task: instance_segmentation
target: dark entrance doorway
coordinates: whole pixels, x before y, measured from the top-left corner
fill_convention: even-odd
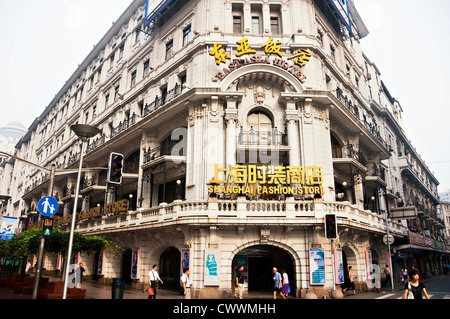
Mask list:
[[[164,282],[164,288],[171,288],[178,289],[180,280],[181,273],[180,269],[181,255],[180,251],[174,247],[169,247],[162,253],[160,257],[160,261],[158,270],[161,277]]]
[[[122,255],[122,270],[121,277],[126,284],[130,284],[131,282],[131,275],[132,255],[132,251],[131,249],[127,249]]]
[[[242,250],[233,258],[233,286],[234,286],[236,270],[240,265],[244,265],[244,271],[248,286],[248,291],[264,291],[271,292],[274,285],[273,277],[274,277],[272,269],[276,267],[281,274],[283,269],[285,269],[288,275],[291,291],[295,291],[296,287],[296,283],[294,269],[294,263],[290,255],[284,250],[280,248],[268,245],[255,245]]]

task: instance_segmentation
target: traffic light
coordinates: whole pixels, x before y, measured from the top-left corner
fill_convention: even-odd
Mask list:
[[[43,218],[43,228],[42,232],[43,236],[51,236],[53,227],[53,218],[51,218],[45,217],[47,218]]]
[[[108,182],[112,183],[119,184],[122,182],[123,165],[123,162],[124,158],[122,154],[116,153],[111,153],[110,157],[109,166],[108,178]]]
[[[326,238],[330,239],[334,239],[337,238],[337,231],[336,216],[333,214],[329,214],[325,215],[325,232]]]

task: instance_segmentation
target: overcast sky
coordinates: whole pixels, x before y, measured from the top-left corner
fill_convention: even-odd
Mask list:
[[[445,95],[449,91],[447,78],[450,74],[450,38],[447,33],[450,29],[450,24],[446,16],[450,10],[450,0],[375,0],[353,0],[370,33],[367,37],[361,40],[363,51],[376,64],[389,91],[402,104],[406,134],[440,182],[439,191],[450,189],[450,99]],[[27,129],[42,112],[92,49],[132,1],[128,0],[26,0],[18,1],[0,0],[0,106],[1,110],[0,127],[14,121],[21,122]]]

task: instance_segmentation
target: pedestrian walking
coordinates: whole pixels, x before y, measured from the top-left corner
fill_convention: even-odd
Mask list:
[[[245,279],[244,274],[244,266],[242,265],[240,265],[236,273],[235,284],[238,290],[238,293],[233,296],[237,299],[243,299],[243,295]]]
[[[402,271],[403,281],[405,284],[408,282],[408,273],[407,269],[403,269]]]
[[[275,300],[277,296],[278,291],[284,300],[285,298],[281,290],[282,286],[282,278],[280,273],[278,272],[276,267],[274,267],[273,269],[274,277],[273,279],[274,281],[273,295]]]
[[[425,286],[422,282],[419,281],[419,272],[415,269],[411,269],[408,274],[409,278],[410,281],[405,284],[405,289],[403,299],[423,299],[424,295],[426,299],[430,299]]]
[[[342,292],[345,293],[346,290],[350,288],[352,291],[353,289],[353,293],[355,296],[356,292],[355,285],[353,281],[352,270],[352,266],[349,266],[348,269],[348,279],[347,277],[345,287]]]
[[[76,268],[75,279],[76,284],[76,288],[81,289],[81,285],[83,277],[85,274],[85,270],[82,263],[79,263],[79,267]]]
[[[162,285],[163,283],[157,271],[157,265],[155,264],[149,272],[149,288],[152,288],[153,290],[153,294],[148,293],[150,294],[149,295],[148,299],[156,299],[157,292],[157,288],[158,280]]]
[[[283,269],[282,272],[283,283],[282,288],[282,293],[286,298],[290,292],[289,280],[288,275],[286,272],[287,271]]]
[[[31,265],[31,264],[29,260],[27,260],[25,271],[25,273],[28,273],[29,269],[30,271]]]
[[[190,284],[189,278],[190,272],[189,268],[185,268],[181,277],[181,284],[183,292],[184,298],[185,299],[191,299]]]
[[[387,264],[384,270],[384,271],[386,277],[385,278],[384,286],[387,287],[388,282],[389,284],[389,286],[392,287],[391,282],[391,273],[390,269]]]

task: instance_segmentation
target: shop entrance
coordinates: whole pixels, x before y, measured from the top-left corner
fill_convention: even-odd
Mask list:
[[[248,292],[257,291],[272,291],[274,285],[272,268],[276,267],[281,275],[283,268],[288,273],[289,280],[291,291],[295,291],[296,283],[294,269],[294,263],[290,255],[284,250],[280,248],[268,245],[255,245],[242,250],[233,258],[233,286],[234,286],[236,270],[240,265],[244,265],[244,273],[248,286]]]
[[[132,251],[131,249],[127,249],[122,255],[122,266],[121,277],[126,284],[131,284],[131,273],[132,255]]]
[[[180,270],[181,255],[179,250],[174,247],[169,247],[161,254],[160,259],[158,270],[161,277],[164,282],[164,288],[175,289],[179,287],[180,275],[181,271]]]

